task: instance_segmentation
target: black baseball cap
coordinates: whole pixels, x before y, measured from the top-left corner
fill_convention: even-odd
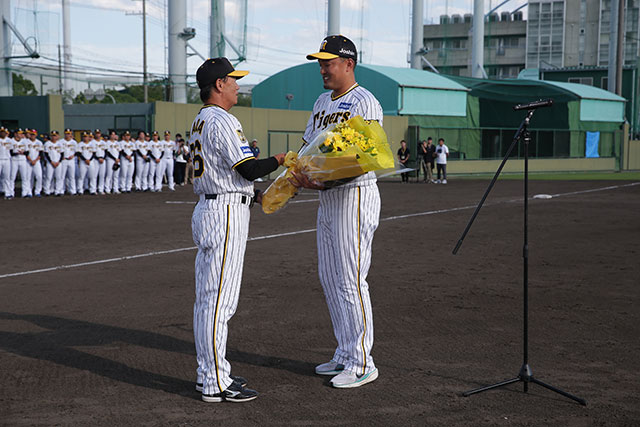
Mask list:
[[[196,75],[197,82],[199,87],[202,88],[214,83],[218,79],[228,76],[239,79],[249,74],[249,71],[235,70],[233,66],[226,57],[220,57],[218,58],[211,58],[206,60],[198,69]]]
[[[322,41],[319,52],[310,54],[305,57],[309,60],[313,60],[322,59],[327,60],[340,57],[352,59],[357,62],[357,51],[354,43],[347,38],[341,35],[332,35],[327,37]]]

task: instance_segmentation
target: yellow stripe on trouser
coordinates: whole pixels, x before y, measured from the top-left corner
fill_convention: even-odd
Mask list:
[[[229,236],[230,216],[230,207],[231,206],[227,205],[227,221],[224,247],[223,256],[220,274],[219,286],[217,298],[216,303],[216,308],[214,316],[214,331],[213,342],[214,358],[216,370],[216,378],[220,392],[222,392],[223,388],[220,382],[220,376],[218,360],[217,355],[217,330],[218,320],[217,322],[218,315],[218,311],[220,303],[222,286],[224,273],[224,269],[226,260],[228,243]]]
[[[361,189],[358,185],[357,189],[358,191],[358,206],[357,213],[358,217],[357,222],[358,232],[358,246],[357,269],[357,278],[358,294],[362,310],[363,320],[363,326],[364,326],[362,339],[361,341],[361,345],[363,353],[363,368],[362,375],[364,375],[366,370],[366,353],[364,345],[364,341],[366,334],[367,325],[366,324],[366,317],[361,291],[360,273],[361,243],[360,219],[361,211]]]

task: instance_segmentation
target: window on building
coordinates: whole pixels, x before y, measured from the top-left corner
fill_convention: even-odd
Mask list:
[[[568,78],[568,82],[571,83],[575,83],[593,86],[593,77],[570,77],[572,78]]]
[[[602,77],[601,80],[601,88],[605,90],[608,90],[608,77]]]

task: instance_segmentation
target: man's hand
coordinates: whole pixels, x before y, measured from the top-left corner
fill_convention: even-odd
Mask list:
[[[88,165],[90,165],[91,160],[90,162],[90,160],[85,160],[85,163]]]
[[[254,198],[254,203],[262,204],[263,196],[263,192],[261,191],[257,191]]]
[[[324,190],[325,186],[322,182],[315,180],[311,181],[306,175],[302,174],[298,174],[292,171],[292,178],[288,178],[289,182],[293,185],[298,188],[302,187],[305,188],[319,190]]]
[[[287,153],[278,153],[280,154],[275,154],[273,157],[277,160],[279,165],[282,166],[284,163],[285,158],[286,154]]]
[[[160,163],[160,159],[155,159],[156,164],[157,163]]]
[[[104,159],[103,158],[99,158],[98,160],[101,165],[104,161]]]

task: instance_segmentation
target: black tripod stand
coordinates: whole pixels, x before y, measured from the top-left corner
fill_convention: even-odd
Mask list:
[[[527,393],[529,383],[534,383],[576,401],[582,405],[586,405],[586,400],[573,395],[541,381],[534,377],[528,362],[528,150],[530,139],[528,127],[536,108],[552,105],[552,100],[542,100],[528,104],[515,106],[514,110],[528,110],[526,116],[521,123],[508,150],[494,176],[454,249],[453,254],[457,253],[488,195],[498,178],[512,151],[522,139],[524,143],[524,230],[523,259],[524,263],[523,274],[523,350],[523,363],[517,377],[462,393],[465,397],[518,382],[523,382],[524,392]]]

